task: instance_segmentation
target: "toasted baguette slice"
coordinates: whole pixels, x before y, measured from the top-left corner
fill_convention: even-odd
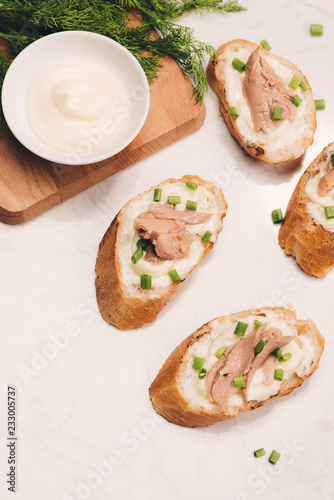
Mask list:
[[[206,426],[235,417],[238,413],[252,410],[263,405],[271,399],[289,394],[316,370],[324,347],[324,340],[313,321],[297,319],[295,312],[281,307],[249,310],[217,318],[204,325],[182,342],[172,353],[166,361],[151,386],[149,393],[154,407],[157,412],[173,423],[188,427]],[[233,387],[229,399],[229,412],[223,411],[222,407],[210,398],[206,389],[206,383],[211,375],[210,370],[218,360],[215,354],[221,346],[228,347],[239,342],[247,340],[247,336],[255,332],[254,320],[261,321],[263,329],[271,327],[279,329],[284,336],[296,335],[296,339],[281,348],[282,354],[289,352],[293,355],[287,362],[280,362],[271,355],[275,367],[284,369],[283,382],[275,380],[267,386],[262,383],[262,368],[257,370],[249,386],[247,405],[242,401],[242,389]],[[201,380],[198,376],[199,372],[192,368],[195,356],[205,358],[204,366],[207,370],[206,378]],[[248,326],[244,337],[237,336],[234,331],[238,321],[247,322]]]
[[[158,314],[182,285],[185,279],[193,270],[212,247],[222,227],[222,219],[226,215],[227,205],[222,191],[213,184],[196,176],[187,175],[179,179],[169,179],[132,199],[122,208],[113,221],[101,241],[96,262],[96,293],[99,309],[104,320],[122,330],[138,328],[155,320]],[[139,215],[148,211],[149,205],[153,203],[153,196],[156,188],[161,188],[162,192],[161,203],[155,203],[163,208],[167,205],[170,211],[172,206],[167,203],[167,196],[180,196],[182,202],[177,205],[176,211],[186,209],[186,200],[197,201],[197,210],[184,210],[188,217],[205,212],[212,215],[208,220],[202,223],[185,224],[185,233],[191,233],[192,243],[186,254],[182,257],[174,259],[158,259],[158,262],[148,262],[145,256],[136,263],[132,264],[131,257],[137,248],[136,244],[140,237],[135,225],[135,220]],[[140,277],[143,273],[152,276],[152,288],[149,290],[141,288]],[[175,268],[181,280],[174,283],[168,272]],[[213,234],[207,242],[202,242],[201,238],[208,230]],[[197,184],[198,188],[194,191],[185,185],[188,180]]]
[[[316,111],[311,88],[306,78],[294,64],[287,60],[273,54],[260,47],[260,55],[265,59],[287,89],[298,95],[302,99],[292,123],[285,119],[277,123],[276,128],[268,133],[261,131],[255,132],[248,103],[243,90],[243,82],[246,73],[238,71],[232,67],[232,60],[236,58],[247,64],[250,55],[260,46],[244,40],[233,40],[224,44],[217,49],[218,58],[212,57],[209,62],[207,69],[207,79],[213,90],[218,94],[220,110],[231,134],[250,155],[269,164],[275,164],[291,161],[300,157],[312,143],[316,127]],[[301,77],[308,90],[304,91],[299,87],[293,90],[288,86],[294,74]],[[239,115],[236,119],[231,116],[230,107],[235,107]]]
[[[334,205],[334,188],[325,196],[319,196],[317,190],[320,179],[324,177],[327,168],[331,166],[331,155],[334,151],[334,143],[331,143],[319,154],[302,175],[293,193],[288,205],[284,220],[279,232],[279,243],[288,255],[293,255],[300,266],[305,272],[316,277],[324,277],[334,264],[334,219],[326,219],[324,207]]]

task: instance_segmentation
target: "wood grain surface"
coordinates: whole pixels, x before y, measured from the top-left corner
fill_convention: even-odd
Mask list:
[[[158,77],[151,86],[151,101],[147,119],[140,133],[129,146],[115,156],[95,164],[74,166],[53,163],[36,156],[21,145],[6,126],[0,127],[0,220],[10,224],[19,224],[29,220],[140,160],[198,129],[203,123],[205,116],[205,104],[196,105],[192,96],[193,87],[189,79],[185,77],[176,62],[166,56]]]

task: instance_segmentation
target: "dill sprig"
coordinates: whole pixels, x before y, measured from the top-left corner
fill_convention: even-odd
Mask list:
[[[166,55],[173,57],[183,70],[194,82],[194,94],[197,101],[202,101],[207,87],[204,66],[205,56],[214,54],[214,49],[210,45],[197,41],[191,28],[181,26],[175,23],[182,15],[192,12],[203,14],[209,11],[214,11],[223,13],[236,12],[244,9],[238,5],[238,1],[230,0],[224,2],[219,0],[50,0],[0,0],[0,36],[8,41],[13,52],[17,54],[31,43],[44,36],[56,32],[70,30],[81,30],[94,32],[110,37],[124,46],[136,57],[142,66],[149,81],[156,77],[158,69],[162,64],[162,57]],[[1,54],[0,61],[0,89],[10,61]],[[130,23],[133,12],[140,14],[142,20],[140,25],[134,27]],[[159,38],[152,37],[152,29],[159,33]]]

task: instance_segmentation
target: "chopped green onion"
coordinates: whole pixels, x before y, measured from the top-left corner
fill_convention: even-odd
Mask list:
[[[197,202],[195,201],[187,200],[186,203],[186,209],[191,210],[192,210],[196,211],[197,209]]]
[[[180,281],[181,279],[178,273],[175,269],[173,269],[168,272],[168,273],[173,282],[176,283]]]
[[[142,289],[151,290],[152,287],[151,282],[151,276],[146,274],[144,274],[140,276],[140,284]]]
[[[173,205],[179,204],[181,203],[181,199],[180,196],[168,196],[167,200],[169,204],[175,204]]]
[[[279,368],[275,370],[274,377],[275,380],[282,381],[283,379],[283,369]]]
[[[257,344],[254,349],[256,354],[260,353],[266,344],[267,342],[261,339]]]
[[[307,89],[307,87],[303,81],[301,81],[299,85],[303,92],[304,90],[304,93]]]
[[[260,448],[262,449],[259,449],[255,451],[254,452],[254,456],[258,458],[259,457],[266,455],[265,449],[264,448]]]
[[[270,455],[268,460],[269,460],[270,463],[275,464],[276,464],[280,457],[280,453],[275,450],[273,450]]]
[[[227,348],[223,346],[221,346],[216,352],[215,354],[214,354],[216,358],[220,359],[224,354]]]
[[[209,231],[206,231],[204,235],[202,236],[201,240],[203,243],[207,243],[212,235],[213,234]]]
[[[263,323],[257,320],[254,320],[254,326],[257,327],[261,326],[262,324]]]
[[[186,185],[186,186],[194,191],[196,191],[198,189],[198,185],[192,181],[191,180],[187,180]]]
[[[156,188],[154,191],[153,197],[153,201],[155,202],[159,202],[161,201],[162,189],[160,188]]]
[[[297,107],[299,106],[302,101],[302,99],[297,95],[296,95],[292,98],[291,102]]]
[[[239,115],[236,108],[232,106],[228,108],[230,109],[229,110],[231,114],[232,118],[234,118],[235,119],[239,117]]]
[[[334,153],[331,154],[331,160],[333,166],[334,164]]]
[[[248,323],[243,322],[239,321],[238,322],[234,331],[234,334],[240,336],[244,336],[248,326]]]
[[[274,223],[275,224],[282,223],[284,220],[283,214],[281,209],[276,209],[272,211],[271,216],[272,214],[272,219]]]
[[[291,353],[287,353],[283,355],[280,349],[276,349],[276,356],[279,362],[285,362],[289,360],[292,356],[292,354]]]
[[[325,109],[325,100],[323,99],[319,99],[314,101],[315,103],[316,110],[321,110]]]
[[[241,61],[240,59],[236,58],[235,57],[232,61],[232,66],[237,70],[240,72],[244,72],[246,68],[246,64]]]
[[[311,24],[310,29],[310,34],[313,36],[322,36],[323,34],[323,25],[319,24]]]
[[[269,44],[266,40],[263,40],[261,43],[262,47],[266,50],[269,51],[271,50],[271,46]]]
[[[137,240],[136,244],[137,248],[142,248],[144,252],[145,251],[147,247],[147,241],[143,239],[138,239],[140,240]]]
[[[139,247],[133,254],[131,257],[131,260],[133,264],[136,264],[143,256],[143,248],[141,247]]]
[[[326,219],[330,219],[334,218],[334,206],[326,206],[325,208],[324,206],[325,215]]]
[[[195,370],[200,370],[202,369],[204,364],[207,358],[197,357],[195,355],[192,367]]]
[[[198,377],[199,379],[203,379],[205,378],[207,373],[207,369],[203,368],[201,368],[198,372]]]
[[[246,387],[246,382],[243,376],[235,376],[237,377],[233,377],[233,380],[235,387]]]
[[[294,74],[289,84],[289,88],[290,87],[294,89],[297,89],[300,85],[302,81],[302,77],[298,75]]]
[[[281,120],[282,108],[280,107],[274,107],[273,110],[272,119],[276,121],[277,121]]]

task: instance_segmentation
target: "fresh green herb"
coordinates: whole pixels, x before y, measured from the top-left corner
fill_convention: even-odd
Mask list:
[[[198,357],[195,356],[193,362],[192,368],[195,370],[200,370],[202,369],[204,364],[206,360],[206,358]]]
[[[331,154],[331,160],[333,166],[334,164],[334,153]]]
[[[235,386],[238,387],[246,387],[246,382],[243,376],[235,376],[237,377],[233,377],[233,381]]]
[[[133,264],[136,264],[143,256],[143,251],[142,247],[139,247],[133,254],[131,257],[131,260]]]
[[[186,203],[186,209],[196,211],[197,209],[197,202],[195,201],[187,200]]]
[[[254,350],[256,354],[260,353],[266,344],[267,342],[261,339],[260,339],[256,346],[255,346]]]
[[[272,50],[271,49],[271,46],[269,44],[266,40],[262,40],[261,44],[264,49],[268,51]]]
[[[205,378],[207,373],[207,369],[205,368],[201,368],[198,372],[198,377],[199,379],[203,379]]]
[[[275,370],[274,377],[275,380],[282,381],[283,379],[283,369],[279,368]]]
[[[257,320],[254,320],[254,326],[257,327],[261,326],[262,324],[263,323]]]
[[[324,206],[325,215],[326,219],[330,219],[334,218],[334,206],[326,206],[325,208]]]
[[[276,464],[280,457],[280,453],[275,450],[273,450],[270,455],[268,460],[269,460],[270,463],[275,464]]]
[[[315,103],[316,110],[321,110],[325,109],[325,100],[323,99],[319,99],[314,101]]]
[[[271,216],[272,214],[272,219],[274,223],[275,224],[282,223],[284,220],[283,214],[281,209],[276,209],[272,211]]]
[[[266,453],[264,448],[260,448],[262,449],[259,449],[255,451],[254,452],[254,456],[258,458],[259,457],[264,456]]]
[[[239,116],[238,112],[236,108],[232,106],[233,107],[229,107],[229,110],[231,114],[232,118],[237,119]]]
[[[297,107],[299,106],[302,101],[302,99],[297,95],[296,95],[292,98],[291,102]]]
[[[115,40],[128,49],[137,59],[142,66],[150,83],[157,75],[158,70],[163,64],[162,57],[167,55],[176,60],[184,73],[194,80],[194,95],[197,102],[202,101],[207,88],[204,64],[207,55],[216,55],[212,46],[196,40],[193,29],[174,23],[184,14],[195,11],[200,14],[211,12],[229,13],[246,10],[239,6],[237,0],[181,0],[73,0],[69,1],[59,0],[2,0],[0,4],[0,35],[8,41],[14,53],[17,54],[31,43],[46,35],[56,32],[70,30],[84,30],[102,34]],[[7,59],[2,57],[0,61],[0,87],[9,65]],[[156,31],[160,37],[152,37],[152,31]]]
[[[173,282],[176,283],[180,281],[181,281],[181,279],[177,271],[175,270],[177,269],[173,269],[168,272],[168,273]]]
[[[244,336],[248,326],[248,324],[244,322],[238,321],[238,322],[234,331],[234,334],[240,336]]]
[[[313,36],[322,36],[323,34],[323,25],[317,24],[311,24],[310,29],[310,34]]]
[[[152,276],[144,274],[140,276],[140,285],[142,289],[151,290],[152,286],[152,282],[151,277]]]
[[[202,237],[201,240],[203,243],[207,243],[212,235],[212,232],[208,231],[206,231]]]
[[[181,200],[180,196],[168,196],[167,200],[169,204],[174,204],[172,205],[180,204],[181,202]]]
[[[289,84],[290,87],[294,89],[297,89],[300,85],[302,81],[302,77],[298,75],[294,74]]]
[[[223,346],[221,346],[215,353],[215,357],[219,359],[223,356],[227,348]]]
[[[281,119],[282,111],[282,108],[280,107],[274,107],[273,110],[272,119],[276,121],[282,120]]]
[[[239,59],[238,58],[234,58],[232,61],[232,64],[233,68],[234,68],[240,72],[244,72],[246,68],[246,64]]]
[[[287,353],[283,355],[281,351],[281,349],[276,349],[276,357],[280,363],[288,361],[292,356],[292,354],[291,353]]]
[[[147,248],[147,241],[144,239],[141,239],[137,240],[136,244],[137,248],[142,248],[142,249],[144,252]]]
[[[303,81],[301,81],[299,85],[303,92],[304,90],[304,93],[307,89],[307,87]]]
[[[155,202],[159,202],[161,201],[162,189],[160,188],[155,188],[153,196],[153,201]]]
[[[194,191],[196,191],[198,189],[198,185],[194,182],[190,180],[187,180],[186,185],[186,186]]]

